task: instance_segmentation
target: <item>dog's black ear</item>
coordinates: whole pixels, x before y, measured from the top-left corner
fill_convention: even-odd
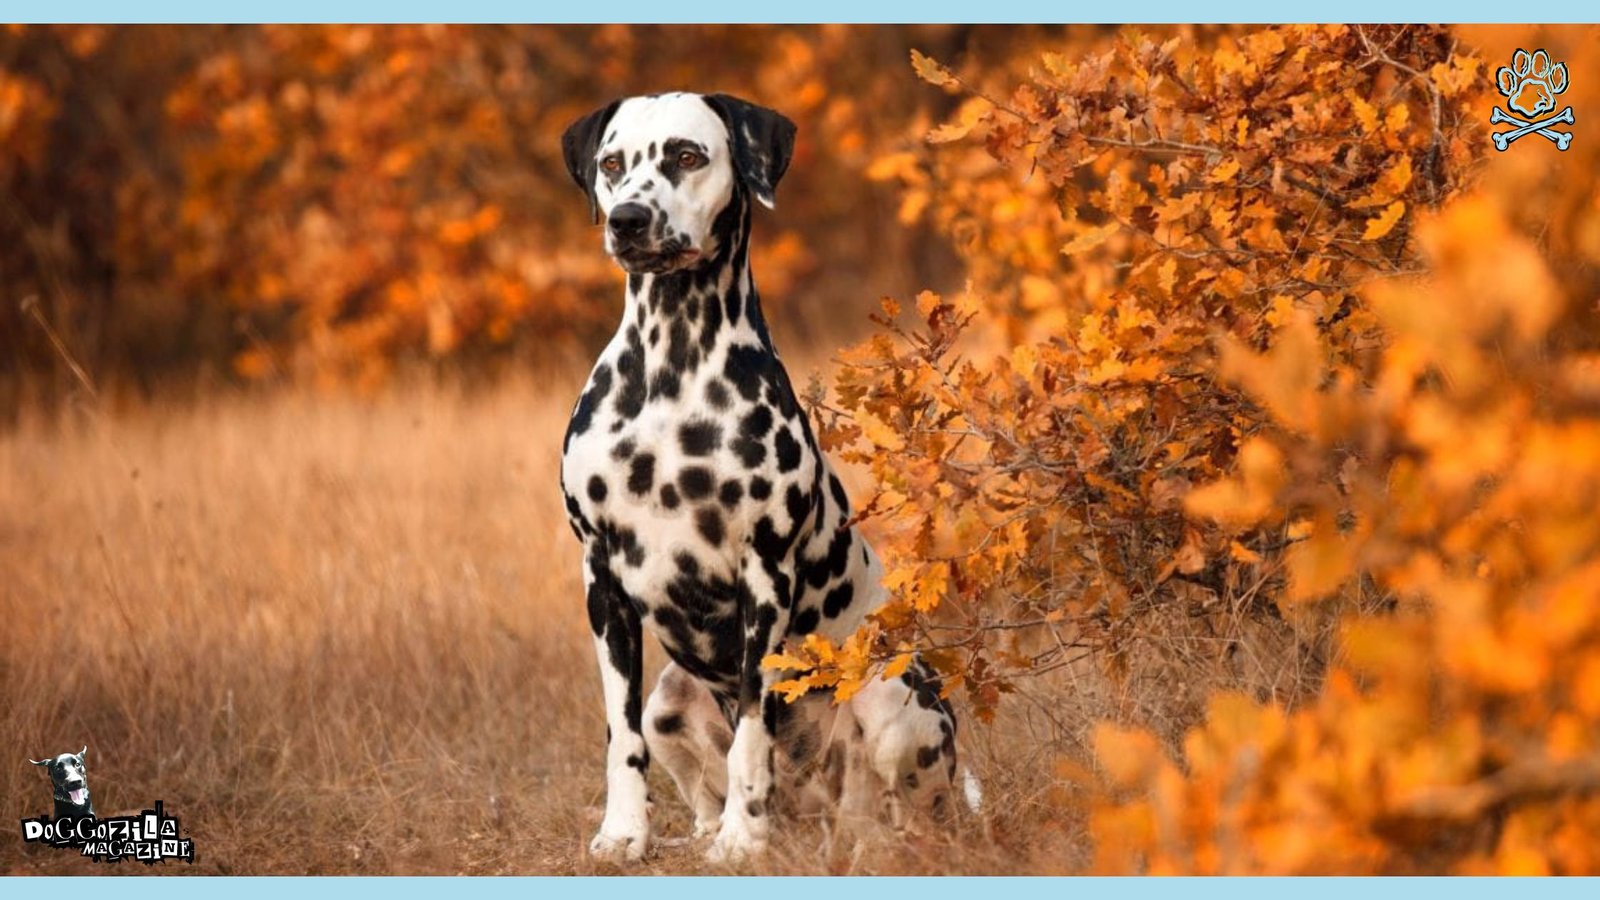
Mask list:
[[[596,155],[606,127],[622,101],[617,100],[577,120],[567,127],[562,136],[562,147],[565,163],[571,176],[589,199],[592,217],[598,222],[598,206],[594,184],[597,171]]]
[[[705,97],[706,101],[725,123],[729,131],[735,171],[746,188],[766,207],[773,209],[775,188],[787,169],[792,157],[797,129],[792,121],[774,110],[725,94],[712,94]]]

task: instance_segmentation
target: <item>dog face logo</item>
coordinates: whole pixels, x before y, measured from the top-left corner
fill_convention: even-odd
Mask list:
[[[56,815],[93,816],[92,804],[86,778],[85,758],[87,751],[86,745],[78,754],[64,753],[46,760],[29,760],[35,765],[46,767],[51,778],[56,809]]]
[[[76,754],[66,753],[43,760],[29,760],[32,764],[47,768],[53,787],[54,813],[20,821],[24,843],[39,843],[58,848],[76,849],[82,856],[101,862],[118,862],[124,859],[137,859],[150,865],[170,858],[180,858],[192,864],[195,858],[192,839],[181,837],[178,818],[166,814],[162,800],[156,800],[153,809],[101,817],[93,810],[86,775],[86,746]]]
[[[593,211],[606,222],[605,250],[629,273],[662,273],[695,267],[715,257],[732,224],[722,220],[736,191],[743,190],[768,207],[773,207],[773,189],[786,168],[795,126],[777,113],[728,96],[675,93],[619,100],[573,123],[562,136],[563,152],[570,174],[590,198]]]
[[[1531,54],[1519,48],[1513,56],[1512,65],[1500,67],[1496,74],[1496,84],[1508,107],[1527,118],[1517,118],[1496,106],[1491,115],[1491,124],[1509,124],[1516,127],[1511,131],[1492,133],[1492,138],[1497,149],[1503,152],[1515,141],[1531,133],[1536,133],[1556,144],[1560,151],[1567,150],[1572,138],[1571,131],[1559,131],[1549,126],[1560,124],[1573,124],[1575,120],[1570,105],[1560,113],[1541,119],[1537,118],[1555,109],[1557,96],[1565,91],[1568,85],[1568,75],[1564,63],[1552,62],[1545,50],[1539,49]]]

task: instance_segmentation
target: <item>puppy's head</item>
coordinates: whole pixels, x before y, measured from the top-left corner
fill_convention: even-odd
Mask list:
[[[66,753],[44,760],[29,760],[34,764],[46,768],[52,780],[55,800],[79,807],[87,806],[89,802],[89,790],[87,786],[85,762],[87,748],[86,746],[77,754]]]
[[[605,249],[623,269],[635,273],[659,273],[692,268],[714,258],[737,224],[723,215],[741,192],[772,208],[775,188],[788,166],[794,145],[795,125],[781,114],[730,96],[675,93],[618,100],[572,123],[561,138],[568,172],[589,197],[593,212],[605,222]]]

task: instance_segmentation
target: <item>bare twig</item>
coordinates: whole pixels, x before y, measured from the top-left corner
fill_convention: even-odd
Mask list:
[[[99,395],[91,378],[75,358],[42,312],[37,295],[30,295],[21,301],[21,309],[24,314],[32,317],[38,324],[56,352],[64,362],[80,385],[91,398],[98,401]]]

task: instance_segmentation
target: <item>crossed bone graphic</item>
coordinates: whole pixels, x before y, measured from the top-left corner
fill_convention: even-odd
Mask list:
[[[1512,116],[1497,107],[1492,110],[1490,124],[1506,123],[1517,127],[1511,131],[1493,133],[1491,137],[1498,151],[1505,151],[1510,144],[1530,133],[1536,133],[1554,142],[1560,151],[1567,150],[1573,136],[1572,132],[1554,130],[1548,126],[1562,123],[1571,125],[1575,122],[1573,109],[1569,106],[1560,113],[1547,118],[1530,122]]]

